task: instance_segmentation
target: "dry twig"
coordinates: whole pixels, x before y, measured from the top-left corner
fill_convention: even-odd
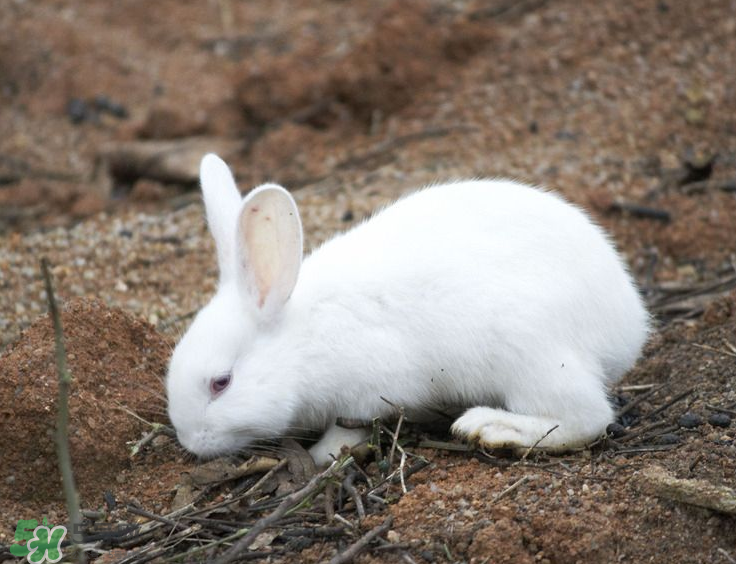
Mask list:
[[[494,505],[504,497],[511,493],[530,480],[530,475],[526,475],[521,478],[505,489],[498,494],[492,499],[491,504]]]
[[[357,475],[357,472],[353,471],[349,472],[342,484],[343,487],[351,497],[355,505],[358,516],[359,522],[363,520],[366,515],[364,506],[360,494],[354,484],[354,481]]]
[[[287,496],[272,513],[256,522],[234,545],[215,560],[215,564],[227,564],[239,558],[241,553],[245,552],[259,534],[276,523],[289,512],[318,491],[337,473],[353,463],[352,456],[341,460],[333,462],[326,470],[314,476],[307,485]]]
[[[54,293],[52,279],[47,258],[41,258],[41,267],[49,308],[54,330],[56,365],[59,380],[58,397],[56,440],[58,462],[62,476],[62,483],[72,531],[70,537],[74,543],[80,542],[80,528],[82,521],[79,504],[78,494],[75,486],[70,453],[68,433],[69,407],[69,397],[71,385],[71,376],[67,368],[63,329]],[[85,557],[83,551],[79,549],[77,560],[81,563],[85,563]]]
[[[520,463],[526,460],[528,456],[540,443],[542,441],[554,431],[559,427],[559,423],[550,429],[531,446],[525,451],[519,462]]]
[[[706,404],[706,408],[712,411],[714,411],[727,414],[736,417],[736,410],[724,408],[716,406],[710,404]]]
[[[673,476],[663,468],[658,466],[653,466],[642,471],[639,478],[644,485],[649,487],[657,496],[687,504],[706,508],[723,513],[736,515],[736,490],[725,486],[718,486],[703,480],[689,479],[680,479]]]
[[[637,397],[628,403],[616,413],[617,417],[621,417],[630,411],[641,403],[655,394],[664,387],[664,384],[660,384],[647,392]]]
[[[376,527],[364,535],[357,541],[347,549],[333,557],[328,564],[345,564],[351,561],[376,538],[386,533],[390,528],[393,523],[393,517],[389,516],[382,524]]]

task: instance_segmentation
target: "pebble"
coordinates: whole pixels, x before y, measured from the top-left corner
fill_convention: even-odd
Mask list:
[[[712,413],[708,418],[708,423],[713,426],[726,428],[730,426],[731,422],[731,418],[728,414],[722,413]]]
[[[418,554],[420,554],[421,558],[427,562],[432,563],[436,561],[436,557],[434,555],[431,551],[425,550],[426,551],[422,551]]]
[[[77,124],[82,123],[87,118],[89,111],[88,105],[85,101],[78,98],[71,98],[67,104],[67,114],[72,123]]]
[[[699,426],[703,423],[702,417],[697,414],[691,412],[687,412],[679,417],[678,421],[678,425],[683,428],[691,429],[695,428]]]
[[[94,98],[94,104],[97,109],[102,112],[106,112],[120,119],[125,119],[129,117],[128,110],[121,104],[115,101],[111,100],[108,96],[100,94]]]
[[[343,214],[341,218],[342,223],[343,222],[350,222],[354,220],[354,214],[352,210],[348,209]]]
[[[657,439],[657,443],[662,445],[675,444],[680,443],[681,439],[677,434],[673,433],[666,433],[661,435]]]
[[[613,438],[619,438],[626,434],[626,430],[624,426],[615,422],[608,425],[606,429],[606,434]]]

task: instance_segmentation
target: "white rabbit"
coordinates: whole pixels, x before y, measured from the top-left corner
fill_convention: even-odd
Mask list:
[[[453,424],[454,433],[488,447],[528,448],[556,426],[537,446],[555,451],[582,445],[601,435],[614,416],[606,390],[634,364],[649,333],[649,317],[631,278],[609,239],[581,210],[552,193],[506,180],[468,181],[426,188],[410,195],[320,247],[302,263],[302,227],[295,202],[287,191],[273,183],[258,187],[242,199],[226,164],[214,155],[206,155],[201,163],[201,182],[208,223],[216,244],[220,276],[218,291],[201,311],[172,354],[167,382],[170,416],[182,445],[197,455],[210,456],[241,449],[254,441],[315,430],[326,432],[310,452],[322,464],[344,444],[352,445],[364,438],[364,430],[348,430],[334,425],[337,417],[366,420],[395,413],[383,397],[417,415],[468,408]]]

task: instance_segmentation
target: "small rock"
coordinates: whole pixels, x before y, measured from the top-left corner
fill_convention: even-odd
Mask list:
[[[675,444],[680,443],[681,439],[677,434],[673,433],[666,433],[661,435],[657,439],[657,443],[662,445]]]
[[[704,124],[705,120],[705,115],[704,111],[700,108],[696,107],[691,107],[686,109],[685,114],[685,121],[690,125],[696,126],[700,126]]]
[[[713,426],[726,428],[730,426],[731,422],[731,418],[728,414],[722,413],[712,413],[708,418],[708,423]]]
[[[167,194],[165,187],[161,183],[145,178],[141,178],[136,181],[131,191],[129,196],[132,201],[145,202],[150,202],[161,201]]]
[[[107,95],[97,95],[94,99],[94,104],[98,111],[107,113],[121,119],[125,119],[129,117],[128,110],[121,104],[112,100]]]
[[[67,114],[71,122],[78,125],[87,119],[89,112],[88,104],[85,101],[78,98],[71,98],[67,104]]]
[[[696,428],[701,425],[703,421],[702,417],[696,414],[691,412],[687,412],[679,417],[678,421],[678,425],[683,428],[690,429]]]
[[[619,438],[626,434],[626,430],[624,426],[615,422],[608,425],[606,429],[606,434],[613,438]]]
[[[145,121],[139,128],[138,137],[145,139],[174,139],[203,134],[207,128],[206,114],[202,111],[188,112],[181,111],[178,107],[173,104],[160,103],[150,109]]]
[[[341,218],[341,221],[346,222],[350,222],[354,220],[354,214],[352,210],[348,209],[344,213]]]
[[[69,212],[73,217],[80,218],[95,214],[101,211],[105,208],[105,200],[98,194],[90,192],[86,192],[76,199],[69,209]]]
[[[432,563],[436,561],[436,558],[432,552],[427,550],[424,550],[419,553],[422,559],[426,561],[427,562]]]
[[[399,533],[394,530],[389,530],[387,533],[386,537],[389,542],[395,544],[400,542],[400,537]]]

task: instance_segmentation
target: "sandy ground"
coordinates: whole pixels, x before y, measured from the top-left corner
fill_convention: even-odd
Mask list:
[[[521,465],[494,456],[415,447],[431,464],[410,478],[408,494],[393,491],[392,550],[367,549],[357,561],[500,562],[732,562],[736,557],[735,517],[658,496],[645,476],[653,468],[716,485],[736,487],[736,423],[721,427],[708,421],[736,410],[736,294],[736,5],[733,1],[612,3],[559,1],[355,2],[68,2],[0,3],[0,439],[0,558],[20,518],[65,519],[52,438],[56,391],[52,338],[38,260],[49,258],[61,302],[72,375],[72,451],[83,508],[102,508],[104,492],[158,514],[168,512],[184,479],[198,465],[165,436],[131,458],[129,447],[151,427],[145,422],[167,422],[161,382],[171,347],[192,316],[214,291],[217,269],[191,169],[205,149],[225,152],[244,190],[271,179],[292,189],[302,211],[309,249],[415,186],[455,178],[505,176],[549,186],[586,208],[610,231],[642,287],[660,326],[640,363],[621,385],[657,387],[621,421],[635,436],[562,457],[536,457]],[[270,561],[314,562],[331,557],[346,541],[327,539],[297,549],[276,537]],[[647,387],[614,392],[622,408],[646,392]],[[703,418],[696,428],[681,427],[679,417],[688,412]],[[377,513],[361,524],[365,531],[383,520]],[[497,494],[524,477],[517,489],[497,501]],[[200,502],[227,495],[229,484]],[[130,158],[131,145],[145,156]],[[182,157],[167,167],[171,154]]]

